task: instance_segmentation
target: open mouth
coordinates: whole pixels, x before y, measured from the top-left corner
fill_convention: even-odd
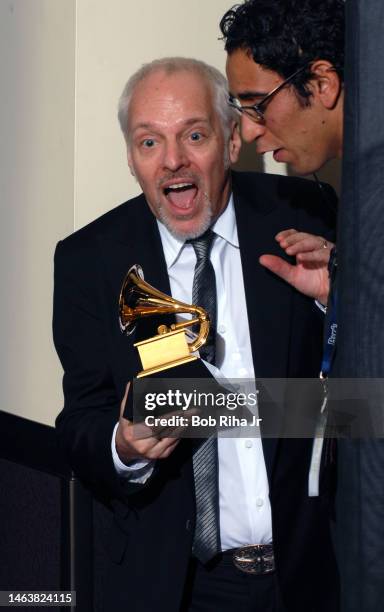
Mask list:
[[[198,189],[195,183],[191,182],[181,182],[167,185],[163,190],[164,194],[170,203],[177,208],[186,210],[190,209],[193,204],[195,198],[197,194]]]

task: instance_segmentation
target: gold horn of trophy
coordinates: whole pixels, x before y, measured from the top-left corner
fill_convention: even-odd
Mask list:
[[[129,336],[135,329],[137,320],[143,317],[184,313],[192,315],[192,319],[170,325],[160,325],[156,336],[134,344],[138,350],[143,367],[143,371],[138,374],[138,378],[159,372],[198,359],[192,354],[204,345],[208,336],[210,324],[208,313],[201,307],[187,304],[177,300],[155,288],[145,281],[141,266],[136,264],[130,268],[126,276],[120,293],[119,304],[119,319],[121,331]],[[187,339],[187,329],[194,325],[199,325],[199,332],[194,335],[190,343]]]

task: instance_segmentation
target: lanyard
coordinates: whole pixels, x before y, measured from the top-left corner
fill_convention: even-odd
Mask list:
[[[337,259],[336,248],[333,246],[328,267],[330,280],[330,293],[325,321],[324,331],[323,356],[321,367],[320,377],[323,381],[328,377],[335,356],[336,350],[337,322],[337,298],[336,281]]]
[[[336,351],[337,321],[337,300],[336,277],[337,264],[336,247],[332,249],[328,267],[330,280],[330,291],[324,329],[324,333],[323,356],[320,375],[323,387],[323,399],[317,424],[313,446],[308,485],[308,493],[310,497],[315,497],[319,495],[319,485],[321,460],[328,415],[327,411],[328,397],[328,384],[327,379],[332,366]]]

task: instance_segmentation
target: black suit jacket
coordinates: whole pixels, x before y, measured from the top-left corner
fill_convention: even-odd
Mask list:
[[[192,544],[195,506],[190,442],[184,439],[168,460],[161,461],[154,475],[145,486],[122,482],[116,475],[111,454],[112,431],[118,419],[120,404],[127,383],[141,367],[132,341],[123,336],[119,329],[117,304],[122,281],[129,267],[135,263],[141,263],[147,281],[166,293],[171,293],[160,237],[155,220],[142,195],[111,211],[60,243],[57,248],[55,262],[54,340],[65,371],[64,382],[65,407],[57,419],[59,437],[74,471],[114,513],[107,544],[110,561],[105,609],[147,612],[163,609],[172,612],[179,610]],[[330,237],[334,216],[326,207],[315,184],[307,180],[249,173],[233,173],[233,189],[254,365],[256,377],[316,377],[319,371],[322,348],[322,315],[313,303],[260,265],[257,258],[264,253],[282,254],[273,236],[290,227]],[[293,612],[330,612],[337,609],[337,574],[329,537],[328,504],[321,498],[307,498],[307,485],[311,440],[265,440],[263,446],[270,487],[274,543],[279,583],[287,609]],[[142,322],[137,339],[152,336],[159,322],[151,318]]]

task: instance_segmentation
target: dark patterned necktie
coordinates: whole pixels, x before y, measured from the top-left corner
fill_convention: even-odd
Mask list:
[[[192,304],[202,307],[208,312],[210,319],[210,331],[206,343],[200,350],[200,357],[210,363],[215,363],[215,350],[216,328],[217,310],[216,283],[215,272],[210,257],[211,248],[216,235],[209,229],[200,237],[189,241],[193,246],[196,256],[192,293]]]
[[[193,547],[193,555],[203,563],[207,562],[220,551],[218,485],[218,464],[217,441],[214,436],[202,442],[193,455],[193,468],[195,487],[196,511],[196,520]],[[215,234],[209,229],[205,234],[198,238],[189,241],[195,250],[197,260],[194,273],[192,300],[194,304],[204,308],[209,314],[211,323],[209,336],[206,343],[200,350],[200,356],[210,363],[214,363],[215,355],[216,320],[217,316],[216,283],[214,268],[210,260],[210,254]]]

